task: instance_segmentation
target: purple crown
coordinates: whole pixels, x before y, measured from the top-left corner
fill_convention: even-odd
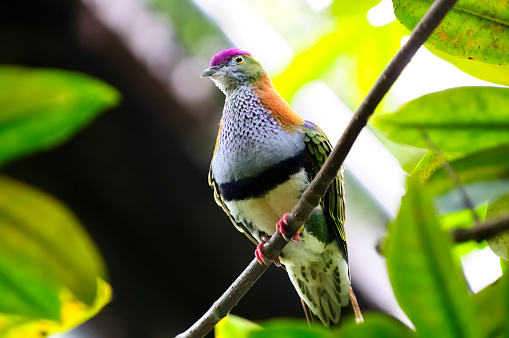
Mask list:
[[[225,63],[229,62],[232,57],[238,55],[251,55],[249,52],[243,51],[237,48],[230,48],[217,53],[211,60],[210,67],[216,66]]]

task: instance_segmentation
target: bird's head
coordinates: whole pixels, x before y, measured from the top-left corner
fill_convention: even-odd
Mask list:
[[[249,53],[236,48],[230,48],[222,51],[216,54],[211,60],[210,67],[202,72],[201,77],[210,77],[221,90],[226,94],[230,93],[241,86],[253,86],[266,74],[260,63],[255,59]]]

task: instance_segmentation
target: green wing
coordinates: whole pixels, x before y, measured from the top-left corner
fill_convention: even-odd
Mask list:
[[[346,260],[348,261],[346,232],[344,228],[345,216],[344,183],[343,166],[329,187],[325,195],[320,202],[324,212],[329,228],[333,231]],[[304,128],[305,132],[306,153],[306,163],[311,181],[315,177],[330,153],[332,149],[331,144],[324,132],[316,125],[306,120]]]
[[[213,176],[212,169],[210,166],[208,177],[208,184],[212,187],[214,194],[214,198],[216,202],[224,211],[228,216],[233,224],[238,230],[246,235],[255,245],[259,244],[258,242],[248,229],[247,229],[243,223],[237,222],[230,212],[225,203],[222,197],[221,192],[219,186]]]

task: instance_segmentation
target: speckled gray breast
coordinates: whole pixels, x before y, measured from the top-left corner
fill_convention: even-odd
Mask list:
[[[253,176],[273,166],[286,159],[293,157],[302,152],[305,146],[302,129],[292,134],[286,131],[279,125],[271,114],[261,105],[258,96],[248,87],[240,87],[227,96],[224,108],[221,128],[218,145],[212,163],[212,169],[214,177],[219,184],[236,180],[244,179]]]

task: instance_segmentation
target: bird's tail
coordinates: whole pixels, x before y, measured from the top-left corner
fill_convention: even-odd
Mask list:
[[[350,286],[348,266],[345,260],[341,259],[336,262],[332,260],[320,267],[299,265],[287,266],[289,276],[297,291],[309,310],[307,314],[309,320],[314,321],[317,317],[326,327],[337,325],[340,321],[346,312],[353,311],[352,303],[350,300]]]

